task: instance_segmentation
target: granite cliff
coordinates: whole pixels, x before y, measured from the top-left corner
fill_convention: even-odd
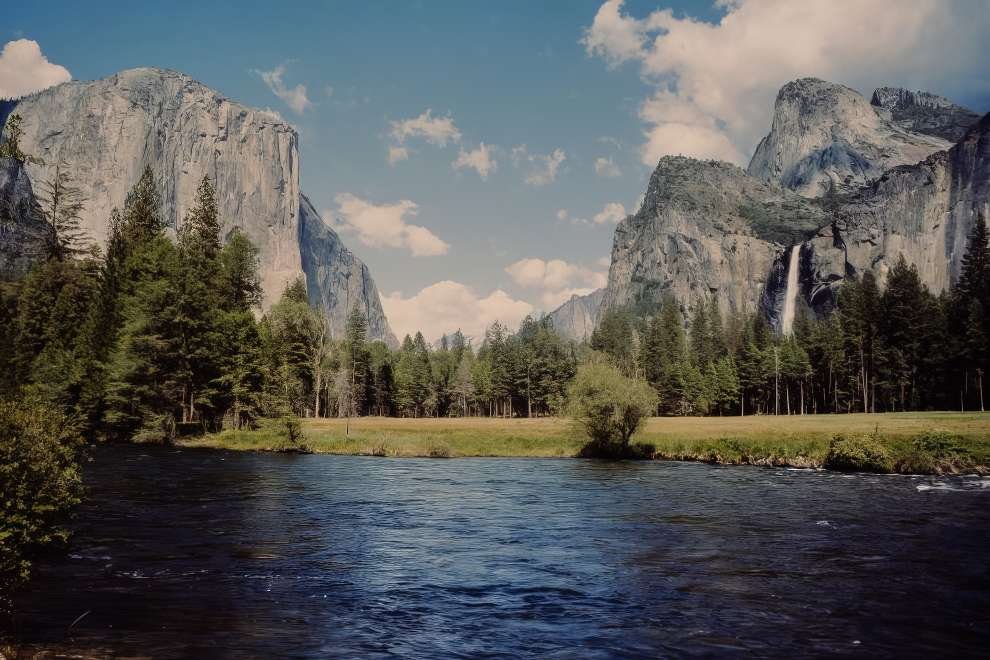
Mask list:
[[[597,324],[601,305],[605,290],[599,289],[582,296],[574,295],[550,314],[554,329],[563,337],[577,341],[589,339]]]
[[[368,312],[369,336],[394,341],[367,267],[343,246],[337,236],[311,208],[302,213],[303,199],[299,186],[298,133],[275,112],[244,107],[181,73],[153,68],[140,68],[120,72],[103,80],[64,83],[4,106],[7,114],[15,112],[22,117],[22,150],[44,161],[25,165],[30,182],[44,181],[60,158],[67,162],[86,199],[81,227],[97,245],[105,241],[111,208],[122,205],[127,192],[147,165],[152,167],[161,182],[164,216],[168,225],[176,229],[191,206],[197,185],[205,174],[215,180],[224,232],[240,227],[259,248],[265,307],[273,303],[292,279],[304,274],[312,302],[321,306],[336,330],[341,330],[352,305]]]
[[[857,92],[847,87],[813,78],[804,78],[787,84],[778,92],[769,134],[759,143],[747,169],[749,174],[764,181],[776,183],[810,197],[820,196],[832,187],[842,191],[855,190],[894,166],[917,163],[933,153],[951,147],[951,142],[938,136],[909,130],[893,119],[891,110],[873,105]]]
[[[824,315],[834,307],[834,293],[842,279],[872,270],[883,284],[887,273],[901,255],[917,267],[922,280],[934,293],[946,290],[958,276],[968,234],[978,216],[990,219],[990,115],[974,121],[975,113],[932,94],[889,88],[877,89],[871,102],[847,87],[815,79],[803,79],[785,85],[777,96],[770,133],[760,143],[746,171],[726,163],[678,157],[663,157],[652,176],[641,209],[618,224],[614,237],[609,278],[599,312],[616,307],[649,307],[670,291],[688,313],[697,302],[715,296],[723,313],[760,311],[780,330],[790,263],[796,257],[797,304]]]

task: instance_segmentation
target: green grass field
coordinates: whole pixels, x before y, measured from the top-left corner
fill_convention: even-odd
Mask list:
[[[894,458],[911,453],[913,439],[930,430],[943,430],[958,438],[957,446],[968,458],[967,469],[990,465],[990,413],[941,412],[837,415],[650,418],[633,441],[654,446],[656,458],[746,464],[821,467],[830,439],[837,434],[862,436],[871,435]],[[568,420],[555,418],[521,419],[464,418],[410,419],[365,417],[347,420],[337,419],[302,420],[305,445],[317,453],[403,457],[426,456],[455,457],[573,457],[586,441]],[[268,419],[255,431],[229,431],[181,441],[183,446],[254,450],[278,450],[285,443],[278,423]]]

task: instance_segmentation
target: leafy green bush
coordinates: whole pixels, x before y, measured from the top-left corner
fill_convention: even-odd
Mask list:
[[[77,461],[77,454],[81,441],[62,413],[41,403],[30,401],[0,402],[0,608],[8,604],[12,590],[30,576],[30,554],[43,548],[64,542],[69,535],[63,524],[69,511],[80,502],[81,482]]]
[[[277,420],[280,430],[281,440],[275,450],[286,453],[311,453],[312,450],[303,442],[303,434],[300,421],[294,414],[287,414]]]
[[[658,404],[658,397],[652,388],[645,382],[627,378],[615,367],[605,364],[587,364],[580,367],[569,389],[569,414],[588,437],[589,441],[581,451],[582,456],[617,457],[633,457],[628,444],[644,418],[654,413]]]
[[[909,448],[897,458],[896,465],[897,472],[921,474],[937,474],[958,472],[972,467],[974,463],[969,451],[962,445],[963,441],[961,437],[942,430],[930,430],[913,439]]]
[[[830,441],[824,458],[823,465],[827,469],[845,472],[872,472],[883,473],[890,472],[892,468],[892,462],[886,450],[874,436],[854,435],[844,435],[840,434],[833,437]]]
[[[450,458],[451,454],[449,447],[442,445],[431,445],[428,451],[428,456],[432,458]]]

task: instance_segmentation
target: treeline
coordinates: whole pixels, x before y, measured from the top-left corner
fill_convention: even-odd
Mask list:
[[[606,313],[591,339],[591,347],[607,354],[610,360],[627,374],[647,380],[660,396],[659,413],[673,415],[838,413],[925,410],[984,410],[983,381],[988,364],[990,328],[990,263],[986,223],[980,217],[970,235],[960,277],[951,290],[934,296],[921,281],[916,268],[901,257],[888,274],[883,291],[871,272],[841,284],[834,313],[819,320],[805,308],[796,317],[792,336],[776,335],[761,315],[723,320],[714,299],[699,305],[686,325],[678,301],[668,297],[654,313],[636,315],[622,310]]]
[[[547,319],[527,319],[515,334],[495,323],[476,351],[460,331],[430,347],[420,332],[394,349],[380,341],[368,341],[366,317],[357,309],[350,311],[343,336],[335,337],[326,316],[309,305],[304,281],[291,282],[277,303],[261,315],[257,249],[236,229],[222,242],[215,192],[208,178],[201,181],[193,207],[171,238],[162,216],[159,188],[151,170],[145,170],[119,210],[110,214],[106,250],[89,249],[79,219],[85,202],[64,163],[39,187],[37,215],[48,227],[38,263],[23,279],[0,288],[0,398],[39,401],[62,411],[87,438],[166,441],[183,434],[250,426],[260,417],[389,415],[415,416],[484,415],[514,416],[551,414],[561,409],[577,363],[576,348],[560,340]]]
[[[680,302],[668,297],[653,309],[608,311],[587,343],[563,341],[548,318],[526,318],[514,333],[496,322],[475,345],[459,331],[430,346],[419,332],[396,347],[368,339],[364,313],[351,309],[343,336],[336,336],[324,313],[310,307],[304,282],[291,282],[277,303],[261,315],[257,249],[236,229],[223,241],[214,190],[208,178],[201,182],[194,205],[173,238],[166,232],[156,180],[148,169],[109,219],[107,244],[104,251],[87,250],[78,221],[84,201],[63,164],[39,189],[37,213],[48,228],[42,259],[23,280],[3,286],[0,302],[0,397],[38,399],[59,407],[90,438],[168,440],[180,434],[250,426],[260,417],[315,416],[537,416],[561,413],[578,364],[607,360],[628,376],[647,382],[658,395],[658,415],[788,414],[982,408],[990,319],[990,262],[985,224],[981,218],[972,231],[959,280],[952,290],[936,297],[923,286],[916,270],[901,259],[888,274],[883,291],[869,272],[840,286],[835,312],[822,320],[801,309],[789,337],[778,336],[761,316],[722,318],[715,300],[699,301],[685,320]]]

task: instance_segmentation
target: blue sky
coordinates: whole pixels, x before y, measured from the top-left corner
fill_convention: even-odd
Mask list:
[[[868,94],[880,84],[899,84],[941,92],[984,112],[990,104],[985,51],[986,1],[956,2],[951,11],[925,0],[908,0],[892,11],[891,3],[858,3],[855,11],[770,2],[610,2],[575,0],[545,3],[519,2],[189,3],[18,3],[6,9],[0,40],[33,39],[50,62],[64,66],[74,79],[96,79],[136,65],[179,69],[241,103],[278,110],[300,133],[302,189],[370,267],[398,332],[425,325],[428,335],[501,317],[511,322],[528,309],[548,309],[571,293],[601,285],[620,210],[632,213],[658,155],[676,153],[744,161],[768,126],[774,90],[797,75],[814,75],[849,84]],[[481,176],[477,149],[483,143],[495,165]],[[461,153],[474,155],[476,167],[453,168]],[[951,35],[956,55],[948,61],[939,49]],[[389,164],[388,150],[402,147],[409,157]],[[294,95],[277,96],[272,71]],[[406,124],[429,109],[429,121]],[[554,153],[559,163],[554,173],[546,168]],[[818,43],[806,31],[829,33]]]

